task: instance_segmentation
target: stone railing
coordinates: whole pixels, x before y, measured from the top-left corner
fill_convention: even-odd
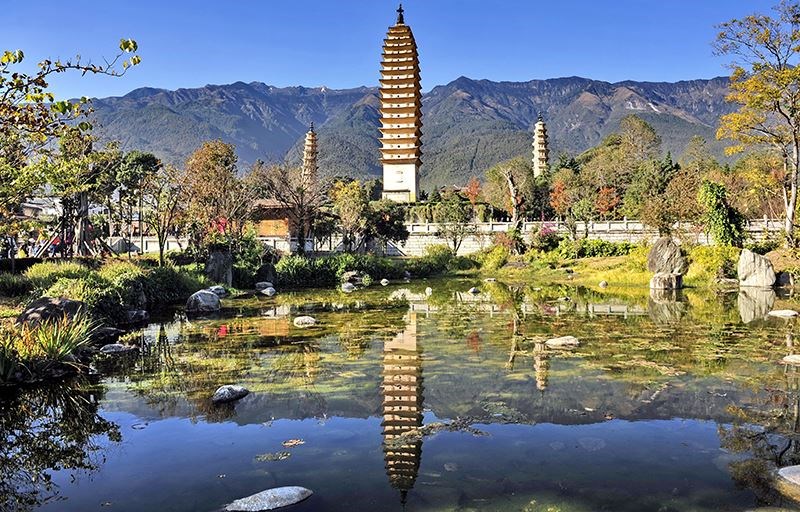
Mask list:
[[[635,220],[578,222],[576,231],[579,238],[598,239],[615,242],[629,241],[634,243],[655,238],[659,235],[657,231]],[[410,235],[405,244],[390,245],[387,250],[387,254],[393,256],[416,256],[423,255],[427,246],[438,244],[447,244],[446,240],[438,237],[439,225],[435,223],[406,223]],[[509,222],[475,223],[476,233],[465,238],[459,250],[459,254],[468,254],[476,252],[491,245],[494,234],[507,232],[513,225]],[[779,237],[783,229],[783,221],[774,219],[748,220],[746,231],[752,240],[761,240],[767,237]],[[544,228],[565,236],[570,233],[565,222],[555,221],[526,221],[521,224],[524,239]],[[712,240],[703,230],[687,223],[678,223],[674,229],[675,235],[688,243],[701,244],[709,244]],[[285,237],[258,237],[263,243],[281,252],[288,252],[296,248],[298,241]],[[306,242],[306,251],[341,252],[341,240],[335,237],[331,240],[315,243],[310,238]],[[143,237],[143,252],[158,252],[158,245],[156,237]],[[167,250],[186,248],[186,240],[171,238],[167,240]],[[125,252],[124,243],[121,239],[112,239],[112,245],[118,252]],[[135,252],[139,250],[140,238],[135,238],[131,249]]]

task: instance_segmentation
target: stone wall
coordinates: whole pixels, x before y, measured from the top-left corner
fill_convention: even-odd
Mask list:
[[[616,242],[626,241],[635,243],[645,240],[651,240],[658,237],[658,232],[634,220],[577,223],[578,237]],[[393,256],[419,256],[425,254],[425,248],[431,245],[449,243],[437,236],[438,225],[434,223],[410,223],[406,225],[410,234],[408,241],[402,245],[390,245],[386,254]],[[464,240],[459,250],[460,255],[471,254],[491,245],[494,234],[507,232],[512,224],[505,222],[476,223],[476,234]],[[781,220],[765,219],[748,221],[746,230],[752,240],[762,240],[766,237],[780,237],[783,227]],[[708,244],[711,240],[707,234],[689,224],[679,224],[675,230],[676,236],[687,243],[698,244]],[[554,231],[565,236],[569,233],[566,224],[556,221],[526,222],[522,225],[523,235],[526,239],[543,228]],[[289,241],[286,237],[259,237],[263,243],[281,252],[286,252],[296,247],[296,240]],[[335,239],[323,242],[314,247],[311,240],[306,241],[306,251],[336,252],[341,250],[340,240]],[[158,246],[156,237],[144,237],[144,252],[158,252]],[[167,250],[179,249],[186,246],[186,240],[168,239]],[[135,238],[133,250],[137,250],[139,240]]]

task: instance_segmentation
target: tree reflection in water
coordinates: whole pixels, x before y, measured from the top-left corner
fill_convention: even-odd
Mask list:
[[[30,510],[47,503],[60,499],[58,486],[53,482],[53,472],[67,470],[74,474],[80,471],[95,471],[104,461],[103,446],[107,441],[121,442],[119,426],[100,417],[97,412],[99,399],[97,388],[84,378],[70,382],[51,386],[12,391],[8,394],[0,394],[0,485],[0,510]]]

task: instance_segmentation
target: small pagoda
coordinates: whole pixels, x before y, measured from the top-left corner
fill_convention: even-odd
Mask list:
[[[318,156],[317,137],[312,121],[309,131],[306,133],[303,154],[301,179],[304,189],[316,184],[318,168],[317,161]]]
[[[533,150],[533,157],[532,161],[533,165],[534,176],[538,177],[547,173],[548,169],[549,153],[547,129],[541,113],[539,113],[537,122],[534,127]]]

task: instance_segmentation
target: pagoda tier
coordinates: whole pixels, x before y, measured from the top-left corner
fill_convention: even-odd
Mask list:
[[[419,167],[421,163],[421,93],[419,61],[416,44],[411,28],[404,22],[402,6],[398,11],[397,23],[388,29],[384,42],[381,62],[380,91],[381,136],[379,140],[381,144],[381,161],[384,166],[384,198],[407,202],[416,201]]]

